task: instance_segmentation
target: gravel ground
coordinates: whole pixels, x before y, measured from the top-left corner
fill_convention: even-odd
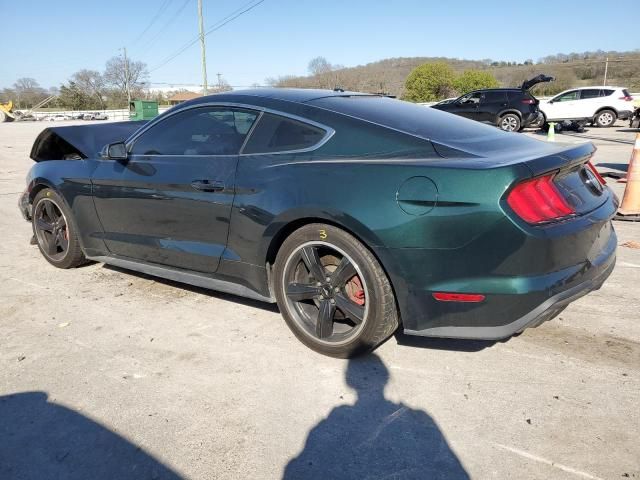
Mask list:
[[[0,261],[0,479],[223,478],[444,478],[593,479],[640,478],[639,406],[640,380],[640,249],[619,246],[617,267],[602,289],[571,304],[559,317],[508,341],[493,344],[395,336],[369,357],[348,362],[317,355],[297,342],[274,307],[95,264],[67,271],[52,268],[28,242],[32,232],[15,207],[29,166],[28,151],[44,123],[0,124],[0,214],[3,236]],[[628,163],[635,133],[619,126],[556,137],[556,141],[593,141],[598,147],[594,163],[619,171]],[[640,224],[616,223],[620,244],[640,240]],[[620,195],[624,185],[612,183]]]

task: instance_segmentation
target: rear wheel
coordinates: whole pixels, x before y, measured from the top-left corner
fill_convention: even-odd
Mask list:
[[[56,267],[65,269],[81,265],[87,262],[81,249],[77,236],[77,231],[69,210],[64,203],[62,199],[54,190],[46,188],[39,192],[36,196],[33,203],[32,224],[38,247],[47,261]]]
[[[372,350],[386,339],[397,329],[399,321],[394,297],[389,280],[377,260],[366,247],[351,235],[333,226],[322,224],[311,224],[298,229],[286,239],[278,253],[274,269],[274,288],[279,308],[289,327],[300,341],[317,352],[334,357],[347,358]]]
[[[616,122],[617,116],[615,112],[611,110],[604,110],[597,113],[595,119],[595,124],[599,127],[603,128],[612,126]]]
[[[521,124],[520,118],[515,114],[508,113],[500,117],[498,124],[499,128],[505,131],[510,131],[508,132],[516,131],[516,132],[520,130]]]

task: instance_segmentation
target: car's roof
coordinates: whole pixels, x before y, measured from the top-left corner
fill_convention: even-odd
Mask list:
[[[613,90],[619,89],[623,89],[626,87],[608,86],[604,86],[601,85],[597,86],[587,86],[577,87],[569,89],[567,90],[574,90],[593,89],[615,89]]]
[[[518,92],[522,92],[524,91],[520,88],[514,87],[507,87],[503,88],[490,88],[480,89],[469,92],[468,93],[480,92],[493,91],[507,91]]]
[[[224,96],[224,101],[233,101],[233,97],[240,99],[247,96],[287,101],[297,103],[304,103],[321,98],[332,97],[366,96],[370,94],[340,90],[310,89],[293,88],[254,88],[256,89],[236,90],[205,96],[189,101],[190,104],[205,103],[217,100]]]

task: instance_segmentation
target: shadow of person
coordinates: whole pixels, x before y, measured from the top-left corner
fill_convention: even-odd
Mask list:
[[[182,478],[139,447],[94,421],[68,408],[48,401],[47,394],[43,392],[26,392],[0,397],[0,479],[38,480],[43,479],[87,480],[138,479],[177,480]]]
[[[361,359],[349,360],[346,372],[346,383],[358,393],[355,405],[343,405],[335,407],[330,414],[310,431],[302,452],[286,465],[283,476],[284,480],[338,479],[469,479],[468,475],[436,424],[427,413],[387,400],[384,396],[384,388],[389,378],[389,371],[377,355],[373,354]]]

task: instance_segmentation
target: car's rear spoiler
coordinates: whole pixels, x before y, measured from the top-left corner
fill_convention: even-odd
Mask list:
[[[37,162],[49,160],[57,160],[77,158],[87,158],[96,157],[106,144],[125,140],[144,125],[147,121],[131,121],[127,122],[116,122],[96,125],[92,124],[61,127],[49,127],[42,131],[35,141],[30,154],[30,158]]]
[[[527,90],[534,86],[535,85],[541,83],[550,82],[555,80],[555,78],[553,77],[542,74],[539,75],[523,82],[521,86],[522,91],[523,90]]]

